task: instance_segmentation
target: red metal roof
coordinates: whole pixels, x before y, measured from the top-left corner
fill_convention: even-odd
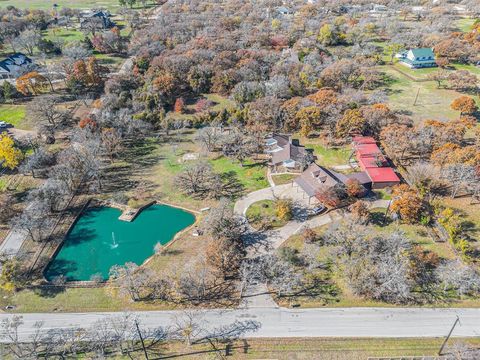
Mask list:
[[[360,136],[353,139],[357,160],[360,166],[367,174],[373,183],[392,182],[399,183],[400,180],[392,168],[383,166],[387,163],[381,151],[376,144],[376,141],[371,137],[362,137]]]
[[[368,176],[369,176],[373,183],[391,182],[392,183],[400,183],[400,180],[392,168],[388,167],[380,167],[376,168],[368,168],[366,171]]]
[[[357,153],[363,156],[364,155],[369,155],[382,154],[380,150],[376,144],[358,144],[360,145],[356,145],[356,147]]]
[[[375,144],[376,146],[376,142],[374,138],[372,137],[357,136],[353,138],[353,142],[355,145],[366,144]]]

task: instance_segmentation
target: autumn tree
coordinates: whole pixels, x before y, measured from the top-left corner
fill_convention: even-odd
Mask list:
[[[423,202],[415,190],[411,188],[405,184],[401,184],[396,186],[392,189],[392,196],[393,200],[391,204],[391,210],[399,215],[401,219],[405,222],[410,223],[414,223],[418,221],[422,211],[423,207]]]
[[[336,126],[336,135],[341,138],[344,138],[353,135],[362,134],[366,125],[366,121],[362,114],[360,110],[356,109],[350,109],[345,112],[343,116],[338,122]]]
[[[0,163],[3,168],[8,168],[11,170],[15,169],[20,163],[23,158],[23,155],[20,149],[17,148],[14,141],[12,137],[5,132],[0,134]]]
[[[322,123],[322,112],[320,108],[315,106],[309,106],[301,108],[296,114],[295,118],[298,124],[300,124],[300,131],[303,136],[307,136],[313,131],[317,129]]]
[[[369,207],[366,201],[359,200],[349,206],[350,213],[352,218],[355,222],[360,224],[364,224],[368,223],[369,220],[371,215],[370,214]]]
[[[174,107],[174,111],[177,113],[182,114],[185,110],[185,103],[183,99],[184,98],[177,98],[175,101]]]
[[[42,75],[35,71],[32,71],[21,76],[16,79],[16,89],[24,95],[37,95],[47,91],[50,83],[46,77]]]
[[[365,188],[361,185],[359,181],[355,179],[348,179],[345,184],[345,188],[347,193],[350,197],[357,197],[361,195],[365,190]]]
[[[336,186],[320,189],[314,196],[324,205],[329,208],[335,208],[341,205],[342,202],[347,196],[345,189],[340,185],[336,185]]]
[[[473,113],[477,111],[478,107],[474,99],[468,96],[462,96],[458,98],[457,98],[452,102],[450,107],[454,110],[460,111],[461,115],[468,115]]]
[[[67,79],[67,83],[69,87],[72,91],[80,92],[84,92],[89,89],[97,88],[103,85],[108,69],[104,66],[100,65],[98,61],[95,57],[91,57],[86,60],[81,59],[76,61],[73,65],[72,71],[68,74]]]
[[[34,122],[41,126],[48,126],[52,128],[55,128],[61,125],[68,119],[69,113],[63,109],[60,105],[61,100],[58,96],[52,95],[43,95],[35,98],[27,105],[27,115],[29,119]]]
[[[281,198],[277,198],[279,199],[275,199],[274,205],[276,217],[283,221],[290,221],[293,215],[293,204],[291,200],[289,199]]]

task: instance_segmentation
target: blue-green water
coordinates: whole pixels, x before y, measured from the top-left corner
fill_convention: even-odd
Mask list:
[[[92,275],[99,274],[106,280],[109,276],[109,271],[112,266],[118,264],[122,265],[129,261],[140,265],[149,257],[154,254],[154,246],[158,243],[164,245],[173,239],[175,234],[194,223],[195,217],[190,213],[177,208],[164,205],[152,205],[141,212],[133,222],[125,222],[117,219],[121,214],[120,210],[108,207],[102,207],[90,208],[83,213],[66,238],[62,247],[45,271],[45,277],[50,280],[59,275],[65,275],[69,281],[83,281],[90,280]]]

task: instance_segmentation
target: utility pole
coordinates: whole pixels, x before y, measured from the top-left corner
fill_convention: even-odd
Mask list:
[[[456,319],[446,338],[442,344],[439,350],[438,354],[439,356],[442,355],[443,350],[447,342],[452,334],[454,329],[456,326],[460,321],[458,315],[457,315]]]
[[[145,357],[146,360],[149,360],[148,354],[146,349],[143,337],[139,328],[138,322],[139,321],[135,320],[135,325],[141,342]]]
[[[418,88],[417,91],[413,105],[413,106],[417,106],[416,105],[418,99],[420,88]]]

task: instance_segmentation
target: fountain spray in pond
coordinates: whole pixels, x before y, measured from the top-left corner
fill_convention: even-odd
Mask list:
[[[118,243],[116,241],[114,232],[112,232],[112,240],[111,249],[114,249],[118,247]]]

